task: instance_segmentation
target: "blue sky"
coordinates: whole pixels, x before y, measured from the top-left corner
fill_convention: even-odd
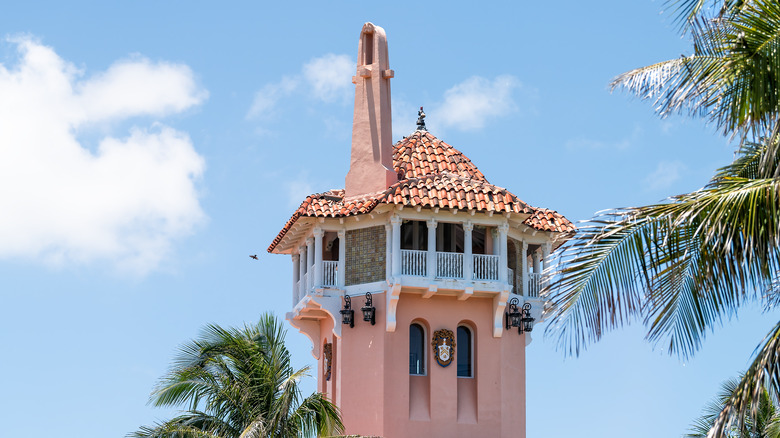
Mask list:
[[[679,36],[662,1],[629,2],[305,2],[123,2],[16,2],[4,6],[0,19],[0,293],[0,375],[4,376],[0,409],[3,436],[51,435],[86,438],[123,435],[172,413],[146,406],[149,392],[168,367],[177,348],[210,322],[228,326],[251,322],[266,310],[282,316],[290,307],[291,264],[288,257],[267,255],[264,251],[306,193],[342,187],[349,161],[353,90],[350,81],[361,25],[368,20],[386,29],[389,43],[396,140],[413,132],[417,106],[425,106],[431,132],[467,154],[493,184],[507,187],[531,205],[556,209],[572,220],[586,219],[599,209],[648,203],[703,186],[714,170],[731,159],[734,147],[702,121],[683,117],[657,118],[650,103],[608,90],[609,79],[623,71],[690,52],[687,40]],[[716,330],[696,356],[684,362],[645,342],[640,324],[611,334],[577,358],[563,356],[538,328],[528,352],[528,436],[652,437],[681,435],[722,383],[746,367],[750,354],[777,317],[750,307]],[[299,366],[312,362],[307,339],[291,330],[288,341]]]

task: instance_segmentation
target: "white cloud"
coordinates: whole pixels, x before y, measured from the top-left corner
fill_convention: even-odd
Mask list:
[[[670,188],[672,184],[680,178],[682,172],[685,171],[686,167],[682,162],[674,160],[676,161],[663,161],[659,163],[655,170],[645,178],[645,183],[648,190],[658,190]]]
[[[475,130],[483,128],[488,120],[501,116],[516,109],[513,93],[521,84],[516,77],[509,75],[500,75],[492,81],[485,78],[474,76],[447,90],[444,95],[444,102],[430,110],[431,120],[435,120],[437,125],[453,127],[463,130]]]
[[[248,119],[261,118],[267,118],[275,113],[277,102],[282,98],[288,96],[298,88],[299,79],[290,77],[285,77],[278,83],[267,84],[260,90],[256,93],[252,104],[246,116]]]
[[[293,75],[284,77],[281,81],[264,85],[257,93],[246,115],[247,119],[266,121],[282,110],[282,100],[286,98],[302,97],[310,102],[349,104],[353,101],[354,89],[351,79],[355,73],[356,63],[349,55],[327,54],[320,57],[313,58],[302,66],[300,72]],[[477,130],[483,128],[489,121],[517,110],[518,106],[515,101],[516,91],[522,87],[520,81],[512,75],[501,75],[492,80],[477,76],[471,77],[445,91],[443,98],[426,109],[433,128],[440,136],[443,129],[450,128],[461,130]],[[413,132],[417,118],[417,108],[397,98],[393,98],[393,122],[394,132],[401,135]],[[267,130],[260,128],[258,132],[267,133]]]
[[[605,150],[625,150],[629,148],[640,139],[643,131],[641,127],[636,125],[630,134],[618,140],[610,141],[597,140],[585,137],[578,137],[567,140],[565,144],[565,148],[572,151],[577,150],[590,150],[594,151]]]
[[[300,73],[290,76],[285,76],[279,82],[266,84],[257,92],[246,116],[247,119],[267,119],[277,113],[279,101],[298,93],[303,93],[305,97],[328,103],[336,101],[347,103],[353,92],[351,77],[355,74],[356,63],[347,55],[327,54],[321,57],[313,58],[302,66]]]
[[[18,47],[19,59],[13,67],[0,64],[0,209],[0,258],[23,257],[56,264],[85,263],[100,260],[113,262],[119,270],[143,274],[157,267],[169,250],[174,239],[188,233],[206,217],[199,204],[195,183],[204,170],[204,159],[196,153],[187,134],[159,124],[145,128],[134,127],[120,138],[103,133],[94,152],[84,147],[75,133],[87,126],[139,116],[162,116],[183,111],[203,101],[208,93],[196,85],[193,74],[187,66],[147,60],[139,57],[115,63],[104,72],[89,77],[56,54],[53,49],[24,36],[10,41]]]
[[[309,180],[307,172],[300,173],[296,179],[289,181],[285,183],[288,200],[288,207],[293,208],[299,207],[302,201],[309,195],[315,193],[312,182]]]
[[[307,83],[312,87],[313,95],[319,99],[326,102],[330,102],[341,99],[349,100],[348,97],[353,94],[353,85],[350,78],[355,74],[356,68],[356,62],[346,55],[327,54],[321,57],[313,59],[303,66],[302,73]]]

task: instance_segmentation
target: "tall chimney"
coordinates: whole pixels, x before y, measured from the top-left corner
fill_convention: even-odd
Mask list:
[[[356,76],[352,77],[355,85],[355,96],[350,169],[345,180],[345,196],[350,197],[383,191],[398,180],[392,164],[392,131],[390,85],[390,79],[394,77],[394,72],[389,67],[387,41],[384,29],[367,22],[362,28],[359,43]]]

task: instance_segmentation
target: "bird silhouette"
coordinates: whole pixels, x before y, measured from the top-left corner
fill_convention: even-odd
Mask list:
[[[257,255],[256,254],[254,255],[250,255],[249,257],[255,260],[259,260]]]

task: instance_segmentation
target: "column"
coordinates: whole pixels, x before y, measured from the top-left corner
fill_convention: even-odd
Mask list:
[[[301,245],[298,249],[299,255],[299,277],[300,281],[299,286],[299,296],[302,298],[308,291],[307,285],[305,280],[307,271],[306,259],[307,261],[306,246]]]
[[[532,253],[533,273],[535,274],[539,274],[541,269],[540,256],[539,248]]]
[[[314,264],[314,287],[323,287],[323,241],[324,231],[320,228],[315,228],[313,233],[314,235],[314,255],[315,259]]]
[[[427,277],[432,280],[436,277],[436,270],[437,265],[436,260],[436,247],[437,227],[437,223],[436,219],[430,219],[426,221],[428,229],[427,266]]]
[[[392,244],[392,228],[391,224],[387,223],[385,224],[386,240],[385,244],[386,248],[386,252],[385,256],[386,260],[386,279],[390,279],[393,275],[392,266],[393,266],[392,259],[392,254],[391,250]]]
[[[509,226],[506,222],[498,226],[499,236],[499,270],[498,274],[499,281],[503,283],[507,283],[508,270],[507,255],[507,235]]]
[[[299,298],[299,291],[300,269],[300,254],[292,254],[293,270],[293,307],[298,304]]]
[[[397,216],[393,216],[391,219],[392,233],[392,269],[393,277],[396,278],[401,275],[401,251],[400,247],[401,239],[401,234],[400,230],[401,224],[401,218]]]
[[[542,245],[542,251],[543,260],[542,258],[543,266],[543,273],[548,272],[549,265],[549,261],[551,250],[551,243],[547,242]],[[542,286],[545,287],[547,284],[547,279],[548,275],[544,275],[543,278],[544,282]]]
[[[306,239],[307,249],[307,266],[306,270],[307,274],[307,291],[311,290],[314,285],[314,275],[313,271],[314,259],[314,239],[310,237]]]
[[[345,230],[338,230],[339,249],[338,272],[338,286],[341,290],[345,288],[345,269],[346,249],[346,245]]]
[[[522,243],[522,248],[520,261],[522,268],[522,294],[527,297],[529,293],[528,263],[527,260],[528,244],[525,240]]]
[[[464,234],[464,280],[471,281],[473,277],[473,251],[472,238],[473,224],[471,221],[467,221],[467,222],[463,224]]]

